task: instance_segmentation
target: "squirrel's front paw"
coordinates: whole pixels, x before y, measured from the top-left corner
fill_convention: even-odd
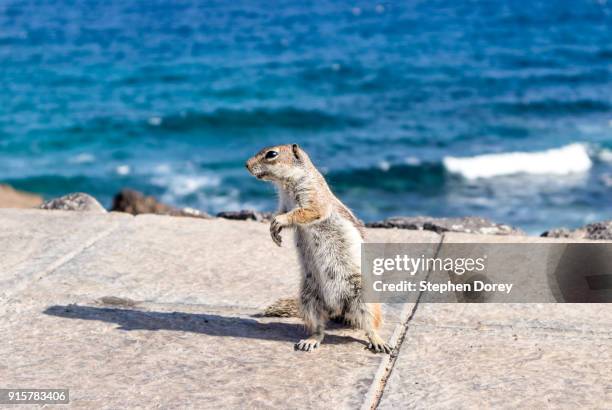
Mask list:
[[[280,247],[282,242],[282,237],[281,239],[280,233],[283,228],[286,224],[282,216],[276,216],[272,221],[270,227],[270,233],[273,241]]]

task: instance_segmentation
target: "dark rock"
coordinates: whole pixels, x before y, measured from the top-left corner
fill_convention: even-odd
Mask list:
[[[250,220],[266,222],[267,221],[271,221],[273,217],[273,213],[269,212],[262,212],[250,210],[242,210],[240,211],[226,211],[218,213],[217,217],[228,219],[237,220]]]
[[[587,237],[588,239],[597,240],[612,240],[612,219],[607,221],[598,222],[586,225]]]
[[[565,228],[559,228],[544,232],[541,236],[543,237],[556,238],[584,239],[589,240],[612,240],[612,220],[593,223],[573,230]]]
[[[139,192],[129,189],[123,189],[113,199],[112,211],[129,213],[133,215],[144,214],[155,214],[175,216],[193,217],[202,218],[212,218],[207,213],[190,208],[186,208],[180,209],[161,203],[151,196],[146,196]]]
[[[555,228],[557,229],[552,229],[543,233],[540,235],[541,237],[558,238],[568,238],[572,237],[573,231],[569,229],[565,228]]]
[[[176,209],[161,203],[151,196],[145,196],[141,193],[130,189],[123,189],[113,199],[112,211],[129,213],[133,215],[144,214],[168,214],[177,210]]]
[[[433,231],[437,233],[450,232],[472,233],[477,234],[508,235],[524,235],[524,232],[508,225],[495,223],[489,219],[478,217],[444,218],[436,218],[420,216],[414,217],[393,217],[380,221],[367,223],[366,226],[372,228],[390,228]]]
[[[43,203],[43,198],[39,195],[17,190],[8,185],[0,184],[0,208],[35,208],[39,206]]]
[[[415,217],[391,217],[381,221],[372,222],[366,223],[366,227],[375,228],[395,228],[400,229],[419,230],[423,230],[425,223],[433,219],[421,216],[417,216]]]
[[[107,213],[106,209],[92,196],[84,193],[72,193],[67,195],[44,202],[40,207],[41,209],[54,210],[78,211],[83,212],[92,212]]]

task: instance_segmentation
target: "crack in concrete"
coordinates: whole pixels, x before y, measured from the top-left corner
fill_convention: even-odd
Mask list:
[[[408,325],[415,315],[424,292],[420,292],[414,305],[408,307],[406,311],[402,311],[401,317],[408,315],[405,321],[400,322],[391,338],[390,342],[395,345],[393,351],[386,361],[383,360],[376,373],[370,389],[366,395],[362,406],[362,410],[373,410],[377,409],[382,399],[387,382],[392,373],[408,330]],[[433,257],[435,258],[439,253],[445,237],[442,235],[438,243]],[[426,281],[430,278],[431,270],[429,270],[425,278]]]
[[[120,228],[133,220],[134,219],[130,219],[129,222],[120,221],[109,228],[92,237],[81,246],[57,259],[49,265],[37,276],[24,278],[11,289],[10,293],[7,291],[5,292],[6,298],[4,302],[0,304],[0,306],[5,307],[21,293],[25,291],[31,284],[51,275],[52,273],[71,261],[93,246],[101,240],[107,237]]]
[[[44,270],[42,274],[36,279],[40,281],[45,277],[49,276],[55,271],[64,265],[68,263],[77,257],[89,248],[93,247],[96,243],[105,238],[117,230],[124,224],[119,223],[118,224],[110,228],[103,231],[99,234],[91,238],[83,245],[74,251],[68,253],[62,257],[57,260]]]

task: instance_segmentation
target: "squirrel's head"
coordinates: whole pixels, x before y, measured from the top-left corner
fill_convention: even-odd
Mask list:
[[[296,144],[288,144],[264,148],[246,162],[246,167],[252,175],[259,179],[276,182],[288,181],[298,179],[306,173],[306,168],[310,162],[306,153]]]

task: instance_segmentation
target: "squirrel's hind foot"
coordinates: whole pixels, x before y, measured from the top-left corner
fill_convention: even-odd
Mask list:
[[[320,345],[320,340],[319,340],[315,338],[307,338],[309,339],[304,339],[299,341],[299,342],[294,345],[294,349],[297,350],[304,351],[308,352],[313,351],[319,347]]]
[[[369,339],[370,343],[369,343],[368,347],[372,352],[377,353],[381,353],[390,354],[393,349],[389,344],[385,343],[383,339],[377,334],[372,334],[374,335],[369,335]]]
[[[393,350],[391,346],[390,346],[386,343],[382,342],[384,343],[370,343],[368,347],[372,352],[377,353],[381,353],[390,354]]]

